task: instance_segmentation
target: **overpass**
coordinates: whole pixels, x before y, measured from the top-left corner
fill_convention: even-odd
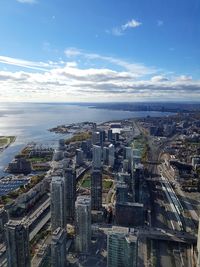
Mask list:
[[[161,161],[151,160],[152,161],[148,160],[143,162],[145,164],[156,165],[160,165],[162,162]]]
[[[85,173],[89,170],[91,169],[92,165],[90,164],[86,167],[81,167],[76,170],[76,181],[77,181],[82,178]]]
[[[139,231],[139,236],[143,236],[149,239],[161,240],[166,241],[176,242],[190,244],[196,244],[197,242],[197,237],[191,233],[179,231],[173,231],[168,229],[154,228],[140,228]]]
[[[29,240],[31,241],[34,237],[44,226],[50,219],[51,218],[50,205],[50,197],[47,198],[34,212],[24,218],[23,221],[27,224],[29,231]]]

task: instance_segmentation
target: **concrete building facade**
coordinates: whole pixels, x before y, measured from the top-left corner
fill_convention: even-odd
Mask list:
[[[54,231],[52,235],[51,248],[51,262],[53,267],[65,267],[67,266],[66,253],[66,232],[63,228],[62,230],[60,227]]]
[[[92,163],[93,169],[100,169],[102,165],[101,163],[102,155],[102,148],[99,146],[94,145],[92,150],[93,154]]]
[[[91,174],[91,209],[94,210],[100,210],[102,207],[102,174],[101,170],[94,169]]]
[[[76,175],[73,169],[71,168],[66,168],[64,171],[64,186],[65,204],[66,218],[66,222],[68,223],[73,221],[74,220],[75,212],[76,191]]]
[[[64,192],[65,194],[64,187],[64,178],[59,176],[54,176],[53,178],[52,176],[51,187],[51,221],[52,231],[56,230],[59,227],[64,228],[66,224],[66,216],[65,197]]]
[[[107,249],[108,253],[107,260],[107,267],[136,267],[137,265],[137,236],[129,231],[129,228],[121,227],[113,227],[111,228],[113,229],[108,232],[107,241]]]
[[[21,221],[17,221],[11,220],[5,225],[6,232],[6,236],[7,256],[7,266],[10,267],[29,267],[31,266],[30,261],[29,240],[29,236],[28,229]]]
[[[79,196],[76,201],[75,204],[75,222],[76,234],[75,243],[76,251],[80,253],[86,254],[89,253],[91,240],[91,201],[90,197],[86,196]]]

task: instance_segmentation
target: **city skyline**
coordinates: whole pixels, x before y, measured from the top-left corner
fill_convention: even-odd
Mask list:
[[[0,184],[0,243],[1,247],[0,266],[16,267],[43,266],[62,267],[66,266],[133,267],[149,267],[154,262],[158,266],[166,267],[183,266],[191,267],[200,266],[200,228],[199,224],[200,160],[200,116],[199,109],[192,112],[188,109],[180,110],[177,106],[177,114],[167,114],[160,116],[144,116],[136,118],[127,118],[96,123],[88,120],[65,125],[58,125],[48,130],[56,139],[54,143],[48,139],[27,143],[20,146],[15,136],[0,136],[0,152],[8,157],[8,162],[3,162],[3,171]],[[14,148],[12,156],[10,161],[10,149]]]
[[[88,0],[83,2],[79,0],[75,1],[70,0],[66,1],[18,0],[4,0],[0,5],[0,28],[1,32],[0,55],[0,101],[65,102],[144,101],[174,101],[197,100],[200,95],[200,74],[199,61],[200,31],[198,19],[200,8],[200,3],[195,0],[189,1],[169,1],[165,3],[155,0],[148,3],[144,1],[118,1],[100,2]]]

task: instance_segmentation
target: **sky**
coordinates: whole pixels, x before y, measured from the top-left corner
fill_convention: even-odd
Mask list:
[[[0,0],[0,102],[14,101],[31,102],[100,102],[127,101],[131,102],[146,101],[200,101],[200,0],[74,0]]]

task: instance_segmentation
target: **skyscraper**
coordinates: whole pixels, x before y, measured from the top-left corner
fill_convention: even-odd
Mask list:
[[[113,144],[110,144],[108,148],[109,148],[109,166],[113,167],[114,166],[115,158],[115,148]]]
[[[106,165],[108,165],[109,159],[109,148],[107,147],[103,147],[103,163]]]
[[[59,147],[58,145],[59,150],[65,150],[65,140],[64,139],[60,139],[59,142]]]
[[[133,154],[132,147],[126,147],[125,150],[125,159],[128,160],[128,171],[132,173],[133,169]]]
[[[95,145],[100,144],[100,134],[101,133],[94,131],[92,133],[92,144]]]
[[[83,150],[81,149],[76,149],[76,164],[79,166],[83,164]]]
[[[131,174],[130,174],[126,172],[125,173],[123,172],[120,173],[119,172],[117,177],[118,181],[120,181],[126,183],[128,185],[128,189],[131,190],[132,190],[132,181],[131,176],[132,178]]]
[[[89,197],[85,196],[79,196],[76,201],[75,204],[75,211],[76,217],[75,215],[76,220],[75,221],[76,233],[75,244],[77,252],[84,253],[88,253],[89,251],[91,240],[91,200]]]
[[[76,191],[76,175],[72,168],[68,168],[64,169],[64,188],[65,194],[64,192],[65,198],[65,204],[66,218],[66,222],[68,223],[73,221],[74,220],[75,210]]]
[[[126,173],[129,171],[129,160],[125,159],[123,161],[123,172]]]
[[[94,169],[100,169],[101,167],[102,151],[101,147],[99,146],[94,145],[93,147],[93,151],[92,149],[93,153],[92,164]]]
[[[105,141],[105,131],[103,130],[101,130],[99,134],[100,134],[100,146],[102,147]]]
[[[4,208],[0,208],[0,242],[3,242],[5,237],[5,225],[8,221],[8,215],[5,209]]]
[[[92,172],[91,177],[91,208],[95,210],[100,210],[102,206],[102,175],[101,170],[94,169]]]
[[[108,141],[110,141],[111,142],[113,137],[112,134],[112,129],[109,129],[108,132]]]
[[[11,220],[5,225],[6,231],[6,235],[7,255],[7,259],[8,267],[31,267],[30,262],[29,241],[29,235],[27,227],[20,221],[17,221]]]
[[[64,181],[63,177],[58,176],[54,176],[53,178],[52,176],[51,189],[51,219],[52,231],[53,231],[59,227],[64,228],[66,224],[66,216],[65,209],[66,211],[65,205],[64,192]]]
[[[62,230],[60,227],[54,231],[52,235],[51,248],[51,256],[52,266],[55,267],[66,267],[66,232],[63,228]]]
[[[108,253],[107,262],[107,267],[136,267],[137,265],[137,236],[133,233],[129,232],[129,228],[123,227],[113,227],[111,228],[113,229],[108,232],[107,241],[107,249]]]
[[[116,203],[127,202],[128,200],[128,186],[124,183],[126,182],[117,182],[116,187]]]

